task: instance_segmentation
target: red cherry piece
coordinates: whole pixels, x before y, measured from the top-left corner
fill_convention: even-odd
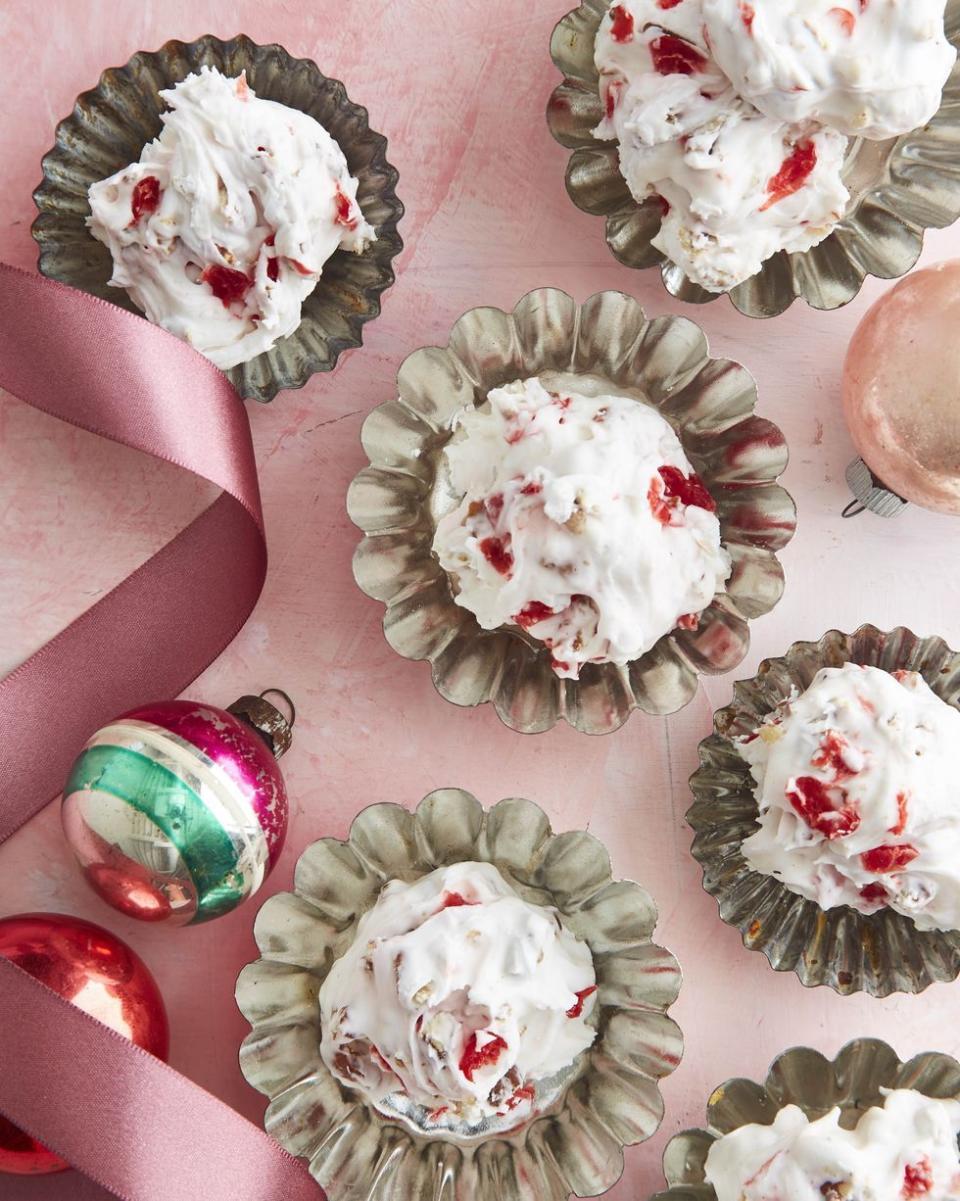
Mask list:
[[[551,661],[551,665],[554,671],[570,671],[570,666],[568,662],[552,658]]]
[[[817,160],[816,147],[812,141],[801,141],[796,144],[790,154],[784,161],[779,171],[767,183],[768,200],[761,206],[760,211],[765,211],[775,204],[798,191],[805,183],[816,166]]]
[[[497,537],[489,537],[482,540],[479,545],[481,552],[494,569],[503,575],[508,576],[511,572],[515,561],[509,549],[509,536],[503,540]]]
[[[356,229],[358,225],[358,219],[353,215],[353,203],[350,199],[342,190],[339,184],[337,184],[335,198],[335,207],[336,211],[335,222],[351,231]]]
[[[566,1011],[566,1016],[571,1019],[576,1018],[582,1015],[585,1000],[597,991],[597,986],[593,985],[574,993],[577,999],[574,1005]]]
[[[394,1074],[393,1068],[376,1046],[371,1046],[371,1052],[372,1056],[383,1070],[389,1074]]]
[[[525,1085],[516,1089],[510,1098],[507,1099],[506,1104],[508,1110],[512,1110],[516,1108],[525,1101],[531,1101],[535,1099],[536,1092],[534,1086],[530,1085]]]
[[[865,870],[878,874],[885,874],[895,872],[904,868],[916,858],[919,853],[914,847],[907,844],[891,846],[880,846],[867,851],[861,854],[861,861]]]
[[[605,89],[605,114],[608,119],[612,119],[623,85],[623,81],[614,79],[606,81],[604,85]]]
[[[469,901],[457,892],[446,892],[442,895],[441,904],[441,911],[453,907],[471,906],[480,903],[475,901]]]
[[[484,502],[484,509],[491,523],[495,525],[501,516],[504,505],[504,499],[503,495],[498,493],[490,495]]]
[[[523,486],[520,490],[521,495],[525,495],[527,496],[541,494],[543,487],[542,483],[535,481],[531,481],[523,485]]]
[[[796,779],[794,788],[787,790],[786,796],[792,807],[810,828],[822,834],[829,840],[852,834],[861,824],[861,818],[854,805],[845,804],[846,794],[840,789],[833,789],[817,778],[805,776]],[[836,793],[839,793],[840,805],[835,803]]]
[[[677,618],[676,627],[685,630],[695,630],[699,627],[700,616],[696,613],[689,613]]]
[[[554,615],[554,610],[542,602],[533,601],[528,604],[517,614],[512,619],[514,623],[524,629],[528,629],[532,626],[541,622]]]
[[[477,1036],[475,1032],[470,1034],[459,1062],[459,1069],[468,1081],[473,1082],[473,1076],[476,1071],[495,1064],[503,1050],[507,1049],[507,1042],[497,1034],[480,1048],[477,1044]]]
[[[678,6],[681,0],[657,0],[658,7],[662,10],[669,10]]]
[[[663,525],[669,525],[671,521],[672,511],[671,505],[663,498],[664,489],[663,482],[659,477],[653,477],[648,490],[648,502],[655,518]]]
[[[859,891],[859,895],[869,902],[880,902],[885,904],[887,901],[887,892],[883,885],[878,882],[873,882],[862,887]]]
[[[679,468],[664,465],[658,469],[665,486],[665,493],[668,499],[675,499],[682,505],[702,508],[710,512],[716,512],[716,503],[698,475],[694,471],[686,477]]]
[[[843,8],[836,7],[829,10],[829,15],[837,19],[840,23],[845,35],[849,37],[853,34],[856,22],[856,18],[854,14]]]
[[[617,5],[610,10],[611,22],[611,36],[615,42],[624,43],[633,40],[634,32],[634,19],[631,13],[622,5]]]
[[[898,817],[897,823],[889,829],[889,833],[895,836],[902,835],[906,827],[908,816],[908,794],[900,791],[897,795]]]
[[[836,781],[841,782],[854,776],[858,773],[850,769],[844,759],[844,751],[849,750],[849,745],[844,737],[836,731],[829,730],[824,736],[817,751],[811,759],[811,765],[818,768],[828,769],[833,772]]]
[[[132,219],[135,224],[143,215],[155,212],[159,206],[161,194],[160,182],[156,176],[146,176],[137,182],[133,189],[131,201]]]
[[[650,50],[655,71],[664,76],[679,74],[690,75],[705,71],[708,65],[705,57],[690,43],[672,34],[664,34],[651,41]]]
[[[932,1190],[934,1181],[932,1169],[928,1158],[924,1157],[915,1164],[906,1165],[904,1171],[904,1181],[902,1189],[902,1196],[907,1201],[924,1196]]]
[[[279,257],[273,256],[268,259],[266,271],[269,279],[273,281],[277,280],[279,276]],[[275,234],[271,234],[265,239],[264,246],[272,248],[275,244]]]
[[[748,32],[752,37],[752,28],[755,17],[755,11],[752,5],[744,0],[740,0],[739,9],[742,22]]]
[[[200,277],[202,281],[208,284],[214,294],[222,303],[227,308],[233,303],[244,299],[251,286],[252,282],[248,276],[243,272],[217,264],[210,264],[204,270]]]

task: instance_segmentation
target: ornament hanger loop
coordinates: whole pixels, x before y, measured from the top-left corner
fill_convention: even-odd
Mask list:
[[[866,511],[867,506],[856,498],[852,498],[842,511],[842,517],[846,519],[855,517]]]
[[[289,716],[286,720],[290,728],[294,726],[296,719],[296,709],[293,701],[289,695],[281,689],[277,688],[269,688],[258,694],[261,699],[267,699],[271,694],[283,698],[289,710]]]

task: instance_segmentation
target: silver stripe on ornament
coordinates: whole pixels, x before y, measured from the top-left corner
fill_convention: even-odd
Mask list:
[[[244,894],[249,895],[258,890],[265,877],[269,854],[266,836],[253,809],[234,780],[223,769],[190,742],[155,724],[126,718],[103,728],[89,741],[85,749],[101,746],[131,749],[169,772],[195,793],[230,840]],[[92,794],[77,793],[69,801],[86,827],[126,857],[178,882],[196,901],[196,890],[185,862],[166,834],[135,807],[97,791],[95,804],[85,805],[84,798]]]

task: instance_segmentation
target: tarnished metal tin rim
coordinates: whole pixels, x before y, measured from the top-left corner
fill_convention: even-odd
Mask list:
[[[869,624],[850,635],[831,630],[817,642],[796,642],[782,657],[763,660],[756,677],[735,683],[733,703],[715,714],[715,733],[699,744],[700,767],[689,780],[695,801],[686,818],[695,833],[691,852],[703,868],[704,889],[718,900],[721,919],[740,930],[747,949],[761,951],[777,971],[795,971],[805,986],[827,985],[843,995],[862,991],[879,998],[896,992],[919,993],[934,982],[955,980],[960,972],[960,932],[920,931],[907,917],[887,910],[868,916],[844,906],[826,911],[787,889],[780,881],[750,869],[741,852],[742,843],[757,827],[757,804],[750,769],[732,744],[731,737],[751,732],[794,688],[803,691],[821,668],[850,662],[919,672],[939,698],[960,709],[960,657],[939,637],[920,638],[901,626],[886,633]]]
[[[324,838],[306,849],[295,871],[295,891],[270,897],[258,914],[254,931],[262,957],[242,970],[236,988],[237,1003],[253,1028],[241,1047],[240,1066],[249,1083],[269,1098],[264,1127],[293,1154],[308,1158],[311,1173],[336,1201],[447,1201],[454,1196],[484,1201],[561,1201],[570,1195],[595,1196],[611,1188],[623,1170],[623,1147],[651,1137],[664,1115],[658,1081],[678,1067],[683,1035],[667,1013],[681,987],[681,971],[673,956],[652,941],[658,915],[653,900],[639,884],[613,879],[608,852],[587,832],[553,833],[546,815],[532,801],[504,799],[487,811],[468,793],[451,787],[428,795],[412,813],[396,804],[375,805],[358,814],[345,841]],[[492,862],[527,902],[556,907],[569,929],[589,945],[597,974],[596,1040],[544,1099],[543,1110],[514,1131],[481,1133],[467,1141],[421,1129],[414,1109],[388,1117],[332,1077],[319,1055],[320,1031],[319,988],[335,959],[352,943],[359,920],[390,879],[415,880],[441,865],[463,861]]]
[[[261,46],[242,35],[225,42],[209,35],[188,44],[172,39],[156,52],[137,52],[123,67],[104,70],[97,87],[79,96],[72,113],[57,126],[54,147],[42,158],[43,180],[33,194],[39,213],[31,230],[40,248],[40,272],[139,314],[124,289],[109,287],[112,265],[109,250],[90,235],[85,223],[90,210],[86,195],[90,184],[139,159],[142,147],[160,133],[163,104],[158,94],[207,64],[232,77],[245,70],[251,87],[261,96],[311,114],[334,136],[359,182],[358,201],[367,220],[376,228],[376,239],[361,256],[338,250],[328,261],[314,292],[304,301],[301,326],[271,350],[225,372],[242,397],[269,402],[279,391],[302,387],[314,372],[332,370],[342,352],[362,344],[362,326],[380,314],[380,296],[394,281],[392,262],[403,246],[397,228],[404,209],[396,194],[397,172],[386,159],[387,139],[369,128],[367,110],[349,100],[342,82],[325,77],[312,61],[294,58],[278,44]]]
[[[948,1054],[927,1051],[902,1064],[891,1047],[879,1040],[863,1038],[849,1042],[832,1062],[812,1048],[795,1047],[776,1058],[763,1084],[746,1079],[733,1079],[716,1088],[707,1102],[707,1128],[684,1131],[673,1138],[666,1147],[663,1163],[668,1188],[657,1194],[653,1201],[686,1201],[695,1196],[701,1201],[716,1201],[716,1192],[705,1180],[704,1169],[709,1149],[718,1138],[748,1124],[770,1125],[779,1109],[796,1104],[813,1121],[836,1106],[841,1110],[840,1125],[852,1129],[866,1110],[883,1104],[884,1089],[911,1089],[937,1099],[960,1099],[960,1064]]]
[[[446,347],[424,347],[406,358],[398,373],[398,397],[373,410],[363,426],[362,440],[371,464],[355,477],[348,493],[348,513],[365,535],[354,556],[354,574],[361,589],[387,606],[383,625],[389,643],[405,658],[430,660],[436,689],[448,700],[467,707],[491,701],[504,723],[523,733],[541,732],[563,719],[588,734],[616,731],[636,709],[653,715],[676,712],[694,697],[699,675],[729,672],[742,660],[749,646],[748,621],[771,610],[783,594],[783,573],[776,554],[792,537],[797,523],[794,502],[776,482],[788,460],[783,432],[756,413],[756,382],[739,363],[711,358],[703,331],[686,317],[647,318],[637,301],[615,290],[595,294],[581,306],[561,290],[545,288],[527,294],[510,313],[493,307],[473,309],[455,323]],[[722,539],[734,562],[733,574],[704,614],[698,630],[669,632],[643,657],[625,666],[587,664],[579,681],[557,679],[545,647],[512,626],[483,632],[471,613],[455,604],[450,580],[431,551],[436,520],[460,501],[443,478],[442,454],[455,412],[484,401],[490,388],[528,376],[554,377],[570,388],[585,376],[609,391],[653,405],[674,427],[687,455],[717,501]]]
[[[960,174],[955,153],[960,105],[960,61],[945,85],[941,108],[928,124],[899,138],[878,142],[851,139],[843,175],[852,199],[840,226],[820,245],[800,254],[773,256],[758,274],[726,293],[736,308],[751,318],[778,316],[799,297],[816,309],[832,310],[851,302],[869,274],[886,280],[903,276],[914,266],[921,252],[925,228],[944,228],[960,217]],[[661,209],[655,198],[638,206],[621,176],[616,142],[598,141],[591,132],[602,118],[593,43],[609,0],[586,0],[557,23],[551,39],[551,58],[564,77],[548,102],[547,121],[554,139],[572,151],[566,175],[567,190],[574,203],[585,212],[605,217],[607,243],[617,260],[632,268],[660,267],[664,285],[671,294],[690,303],[703,304],[720,296],[697,286],[650,244],[659,229]],[[945,26],[949,40],[960,48],[960,0],[947,0]]]

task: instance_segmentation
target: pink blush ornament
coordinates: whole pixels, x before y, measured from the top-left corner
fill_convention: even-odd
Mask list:
[[[75,762],[63,794],[62,821],[65,835],[90,885],[109,904],[131,918],[176,926],[207,921],[230,912],[258,889],[278,859],[286,835],[288,808],[286,789],[277,761],[290,744],[293,711],[289,722],[265,697],[245,696],[226,710],[193,701],[167,701],[141,707],[121,716],[90,737]]]
[[[870,308],[853,336],[844,366],[842,396],[847,423],[861,459],[850,465],[846,478],[861,505],[885,516],[896,515],[908,501],[934,511],[960,515],[960,337],[960,259],[914,272],[898,283]]]

